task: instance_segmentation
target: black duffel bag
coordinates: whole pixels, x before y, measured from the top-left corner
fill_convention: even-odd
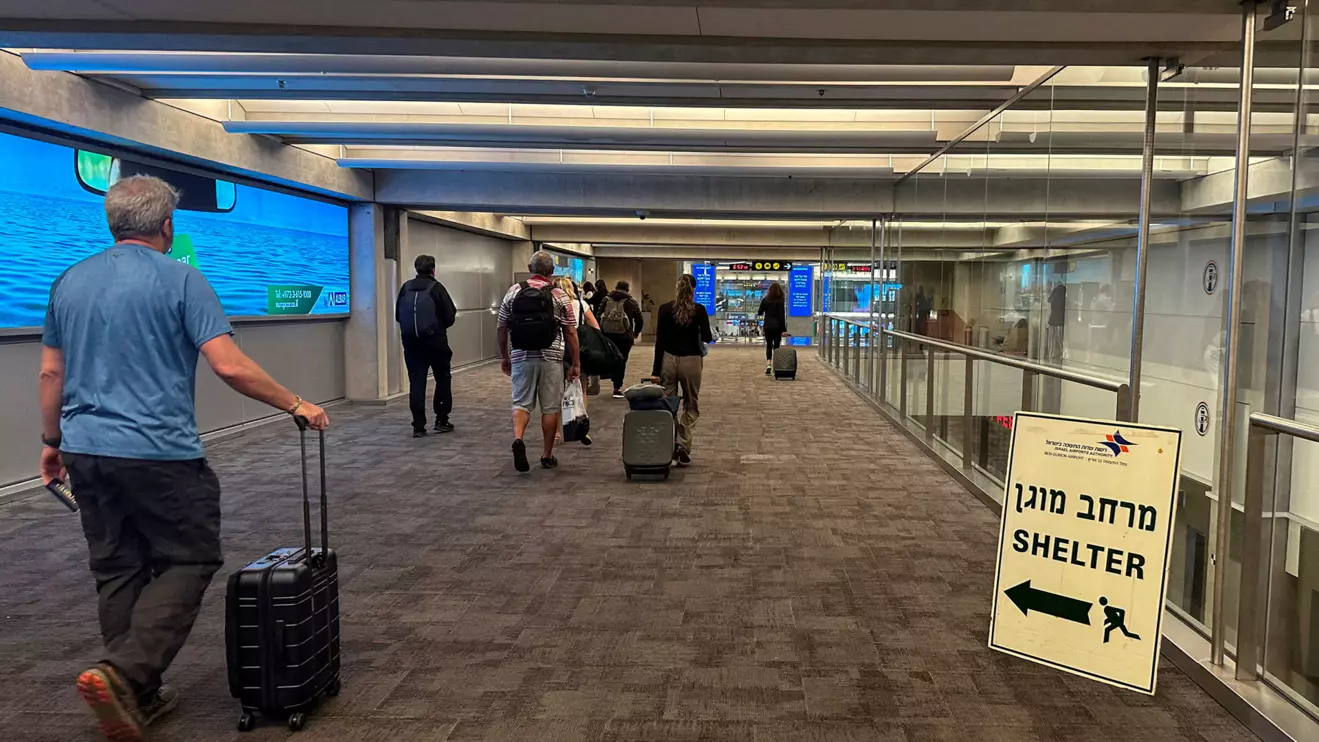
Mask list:
[[[613,377],[616,371],[622,368],[625,362],[621,352],[601,331],[587,325],[583,325],[577,328],[581,355],[581,374],[587,376]]]

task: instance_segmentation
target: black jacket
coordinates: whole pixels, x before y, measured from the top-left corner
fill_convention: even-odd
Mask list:
[[[786,331],[785,304],[781,301],[772,301],[768,298],[764,298],[757,313],[759,315],[764,315],[764,332],[769,333],[781,333]]]
[[[396,308],[395,317],[396,323],[400,321],[398,305],[411,284],[419,282],[427,282],[431,283],[430,294],[435,305],[440,326],[436,337],[443,340],[447,340],[447,329],[453,326],[456,320],[456,308],[449,294],[443,285],[430,275],[420,274],[402,286],[396,299]]]
[[[633,325],[633,335],[640,335],[644,324],[644,316],[637,301],[626,292],[614,290],[606,297],[611,300],[623,301],[625,312]],[[599,323],[607,302],[602,300],[598,309],[592,308]]]
[[[701,345],[714,342],[706,308],[699,303],[695,305],[695,311],[688,325],[678,325],[674,312],[674,302],[669,302],[662,305],[657,312],[657,328],[652,372],[654,376],[661,376],[664,353],[681,357],[701,355]]]

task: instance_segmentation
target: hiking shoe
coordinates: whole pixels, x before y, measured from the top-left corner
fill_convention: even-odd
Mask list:
[[[615,389],[612,395],[614,399],[623,399],[626,397],[621,389]]]
[[[677,449],[677,455],[676,455],[678,466],[683,467],[689,466],[692,462],[689,452],[685,447],[679,446]]]
[[[419,429],[413,431],[412,436],[414,438],[422,438],[427,437],[428,433],[425,429]]]
[[[512,445],[512,449],[515,469],[519,472],[525,473],[530,471],[530,464],[527,455],[525,443],[522,439],[516,439]]]
[[[442,434],[452,432],[455,430],[455,426],[447,421],[442,422],[437,422],[434,427],[434,432]]]
[[[137,703],[133,692],[117,670],[107,663],[99,663],[79,674],[76,683],[78,693],[94,714],[101,734],[113,742],[137,742],[142,739],[142,729],[137,714]]]
[[[541,469],[555,469],[558,465],[557,458],[552,456],[548,457],[542,457],[540,460]]]
[[[139,703],[138,717],[142,726],[149,726],[176,708],[179,700],[179,693],[175,688],[169,685],[162,685],[148,701]]]

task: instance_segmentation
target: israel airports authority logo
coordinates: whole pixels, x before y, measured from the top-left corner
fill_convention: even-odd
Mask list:
[[[1099,443],[1112,451],[1114,457],[1118,457],[1125,453],[1129,453],[1129,447],[1136,445],[1123,437],[1119,431],[1115,431],[1113,435],[1107,435],[1106,440]]]

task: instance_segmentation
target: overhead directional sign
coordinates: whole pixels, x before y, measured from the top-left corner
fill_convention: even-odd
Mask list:
[[[1153,695],[1155,689],[1175,499],[1180,463],[1181,432],[1175,429],[1029,413],[1016,413],[1002,517],[989,645],[994,649],[1123,688]]]

